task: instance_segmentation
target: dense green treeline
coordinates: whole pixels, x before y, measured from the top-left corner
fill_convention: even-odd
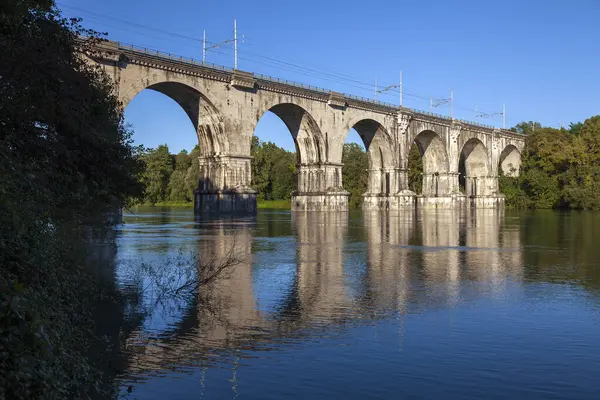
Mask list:
[[[273,143],[260,141],[255,135],[252,139],[251,149],[252,161],[252,187],[258,191],[258,201],[267,200],[290,200],[292,191],[296,190],[296,154],[279,147]]]
[[[189,154],[184,150],[175,155],[170,153],[167,145],[161,145],[154,149],[145,149],[140,151],[140,158],[143,163],[144,169],[140,177],[140,183],[144,185],[145,190],[142,202],[146,204],[190,204],[193,200],[193,193],[198,183],[198,147],[194,148]],[[290,200],[297,183],[296,170],[297,161],[295,152],[291,152],[279,147],[273,143],[260,141],[257,137],[253,137],[251,149],[252,161],[252,187],[258,191],[258,201],[267,205],[278,204],[277,201],[284,205]],[[367,179],[368,157],[360,145],[354,143],[344,144],[343,163],[343,180],[345,189],[351,193],[350,202],[351,207],[360,207],[362,200],[362,195],[366,190]]]
[[[358,143],[345,143],[343,148],[342,161],[343,165],[342,172],[342,180],[344,188],[349,192],[350,196],[348,202],[350,208],[357,208],[361,206],[362,202],[362,195],[367,191],[368,175],[368,155]]]
[[[98,356],[111,348],[95,328],[93,314],[100,298],[118,305],[117,293],[88,264],[92,239],[104,238],[112,215],[143,191],[137,175],[141,172],[141,164],[123,123],[121,107],[114,94],[110,79],[99,68],[86,65],[79,52],[92,52],[91,47],[75,40],[82,35],[95,35],[77,25],[78,21],[64,19],[50,0],[6,0],[0,10],[0,399],[84,399],[96,395],[108,396],[112,383],[98,362],[90,360],[90,353]],[[110,269],[102,275],[111,276]]]
[[[538,123],[520,123],[513,130],[526,134],[526,144],[522,156],[521,172],[518,178],[500,176],[500,191],[506,195],[506,205],[518,208],[531,208],[548,209],[552,208],[600,210],[600,116],[595,116],[582,123],[571,124],[568,129],[558,129],[542,126]]]
[[[521,157],[522,163],[519,177],[515,178],[501,175],[499,179],[500,191],[506,195],[506,203],[509,207],[549,209],[554,208],[585,209],[600,209],[600,115],[581,123],[571,124],[568,129],[558,129],[542,126],[538,123],[521,123],[512,130],[526,134],[526,145]],[[197,147],[188,154],[184,151],[176,155],[169,154],[168,147],[164,145],[157,148],[144,151],[141,157],[145,166],[141,181],[146,187],[144,201],[149,204],[166,203],[184,203],[193,201],[193,191],[197,184]],[[252,185],[258,192],[258,201],[288,201],[296,187],[296,154],[281,148],[270,142],[263,142],[254,136],[252,144]],[[367,190],[369,156],[360,145],[355,143],[345,143],[343,153],[343,186],[350,193],[349,208],[359,208],[362,202],[362,196]],[[423,162],[418,145],[413,145],[409,154],[408,177],[409,188],[416,193],[421,193]]]
[[[140,152],[140,158],[143,163],[144,169],[140,177],[140,181],[145,187],[144,195],[142,201],[152,205],[171,202],[183,204],[193,202],[193,194],[198,184],[198,155],[199,151],[197,145],[189,154],[185,149],[175,155],[170,153],[167,145],[161,145],[154,149],[145,149]]]
[[[144,166],[144,170],[140,177],[140,182],[146,187],[142,201],[147,204],[183,204],[193,202],[193,194],[198,184],[198,159],[199,151],[197,146],[189,153],[184,150],[175,155],[170,153],[167,145],[161,145],[154,149],[145,149],[141,151],[140,156]],[[254,136],[251,149],[252,159],[252,185],[258,192],[258,201],[289,200],[296,187],[296,155],[270,142],[263,142]]]

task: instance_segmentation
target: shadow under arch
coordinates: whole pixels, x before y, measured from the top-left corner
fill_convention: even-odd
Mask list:
[[[424,130],[415,136],[413,144],[418,149],[422,159],[423,176],[422,185],[422,195],[427,196],[437,196],[442,194],[440,189],[439,174],[447,174],[449,171],[449,161],[445,145],[442,139],[436,132],[429,130]]]
[[[471,138],[466,142],[461,150],[459,162],[459,187],[463,190],[465,195],[469,197],[483,195],[487,194],[485,179],[491,175],[487,149],[483,143],[479,139]]]
[[[521,165],[521,154],[515,145],[510,144],[504,148],[504,149],[501,153],[499,159],[499,171],[502,175],[511,177],[515,177],[519,176]]]
[[[229,142],[225,133],[224,119],[214,104],[202,93],[188,84],[175,81],[164,81],[156,79],[146,78],[131,86],[127,92],[120,96],[124,110],[134,97],[145,90],[150,90],[161,93],[173,100],[185,111],[196,131],[200,153],[201,156],[212,156],[229,152]]]

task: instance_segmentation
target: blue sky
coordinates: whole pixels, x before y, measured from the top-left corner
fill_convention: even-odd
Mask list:
[[[233,18],[237,18],[238,32],[246,37],[239,47],[239,68],[361,96],[374,97],[376,80],[379,87],[397,83],[400,69],[403,73],[405,106],[428,111],[430,98],[445,98],[453,88],[455,117],[502,127],[502,118],[476,119],[474,110],[499,113],[505,103],[507,128],[523,120],[535,120],[551,127],[578,121],[599,113],[600,103],[600,2],[596,0],[546,1],[531,0],[427,1],[313,1],[238,1],[174,0],[170,1],[136,0],[61,0],[57,3],[66,16],[82,16],[85,26],[109,33],[111,39],[200,59],[202,32],[206,28],[208,41],[219,42],[232,38]],[[151,148],[166,142],[172,151],[191,148],[197,142],[192,124],[176,103],[161,94],[143,90],[126,108],[126,120],[133,126],[135,142]],[[263,140],[270,140],[289,149],[294,149],[291,135],[275,115],[264,115],[254,133]],[[233,66],[233,50],[230,45],[208,53],[208,61],[229,66]],[[266,60],[265,56],[315,70],[320,73],[308,73]],[[378,96],[381,101],[398,103],[397,92]],[[448,115],[448,108],[434,108],[433,112]],[[361,141],[357,134],[351,133],[348,140]],[[349,76],[360,84],[338,77]],[[322,72],[337,74],[335,79]]]

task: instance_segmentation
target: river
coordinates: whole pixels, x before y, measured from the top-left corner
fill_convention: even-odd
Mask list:
[[[600,213],[441,211],[381,213],[297,213],[262,209],[256,217],[195,220],[191,209],[145,208],[124,214],[124,223],[116,229],[115,280],[125,299],[122,312],[128,328],[120,328],[119,343],[123,349],[121,370],[116,379],[126,399],[227,399],[434,398],[529,398],[598,399],[600,390]],[[162,295],[160,283],[188,278],[198,264],[218,263],[230,256],[234,263],[200,296],[186,297]]]

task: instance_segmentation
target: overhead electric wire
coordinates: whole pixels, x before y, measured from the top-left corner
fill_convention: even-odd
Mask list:
[[[202,39],[193,37],[148,26],[141,24],[123,20],[110,16],[68,5],[63,5],[59,3],[61,7],[74,10],[82,13],[91,15],[93,17],[86,17],[93,19],[102,19],[116,22],[128,25],[136,26],[140,28],[152,31],[201,43]],[[371,83],[362,82],[348,76],[337,73],[333,73],[322,71],[281,60],[251,52],[243,51],[239,52],[262,58],[298,69],[302,69],[313,73],[325,75],[329,77],[351,82],[366,86],[368,88],[372,89],[376,87]],[[136,33],[136,32],[126,28],[113,25],[113,27],[129,32]],[[222,44],[209,41],[205,42],[215,46]],[[207,50],[211,50],[211,47],[207,47]]]
[[[60,3],[56,3],[62,8],[65,8],[89,14],[98,18],[110,20],[117,22],[126,24],[153,31],[172,36],[195,41],[202,42],[202,39],[197,38],[173,32],[167,31],[162,29],[156,28],[133,22],[119,19],[114,17],[99,13],[82,9],[77,7],[68,5],[64,5]]]

